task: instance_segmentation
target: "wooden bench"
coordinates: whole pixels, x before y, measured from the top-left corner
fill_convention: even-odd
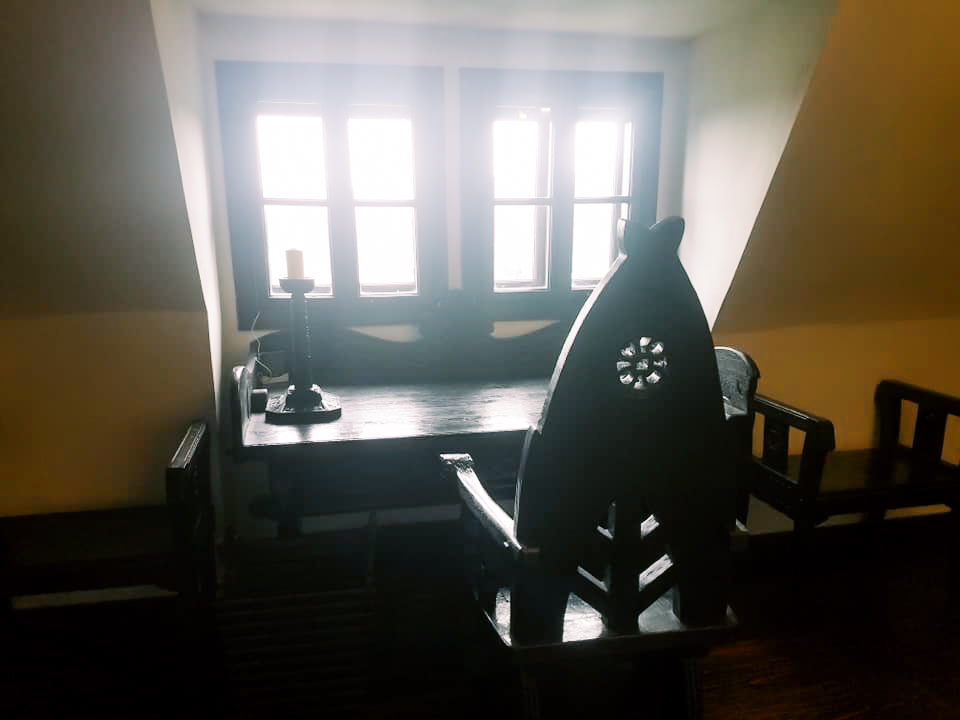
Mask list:
[[[11,610],[14,597],[148,586],[174,591],[190,603],[212,598],[215,588],[213,509],[210,497],[210,441],[205,422],[195,422],[188,427],[166,470],[166,503],[161,505],[0,518],[0,609]]]
[[[875,399],[877,414],[877,445],[870,449],[835,452],[835,433],[833,424],[828,420],[760,395],[756,397],[755,410],[763,419],[762,454],[756,459],[750,478],[750,494],[791,518],[797,535],[802,538],[831,516],[865,512],[869,521],[880,521],[890,509],[945,504],[953,510],[960,507],[960,467],[943,458],[949,416],[960,419],[960,399],[897,381],[885,380],[876,387]],[[917,405],[915,428],[908,443],[901,442],[901,429],[905,417],[904,402]],[[799,453],[791,454],[790,429],[800,434],[802,441]]]

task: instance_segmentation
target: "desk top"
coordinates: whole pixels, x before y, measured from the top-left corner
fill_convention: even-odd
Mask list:
[[[325,387],[324,391],[339,395],[343,409],[341,418],[330,423],[280,425],[267,423],[265,413],[251,413],[243,433],[243,448],[248,450],[298,446],[330,448],[371,441],[401,441],[470,438],[516,433],[520,435],[537,423],[546,397],[549,381],[543,378],[494,383],[450,383]],[[270,394],[285,392],[286,385],[270,388]]]

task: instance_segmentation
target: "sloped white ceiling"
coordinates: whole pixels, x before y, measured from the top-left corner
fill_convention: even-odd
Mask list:
[[[3,254],[4,279],[0,286],[0,316],[126,310],[201,310],[203,305],[148,0],[85,0],[81,3],[69,1],[6,4],[0,24],[0,137],[0,248]]]
[[[697,291],[708,321],[714,322],[730,286],[798,114],[825,40],[835,6],[834,0],[812,0],[808,2],[783,1],[703,35],[692,41],[686,128],[687,136],[682,213],[687,221],[687,230],[679,254]]]
[[[841,0],[819,63],[715,328],[731,332],[796,325],[896,320],[960,315],[960,207],[957,178],[960,156],[960,52],[956,35],[960,22],[960,3],[940,2]]]

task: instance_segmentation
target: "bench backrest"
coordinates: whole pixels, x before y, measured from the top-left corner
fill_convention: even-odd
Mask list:
[[[941,466],[949,417],[960,419],[960,399],[899,381],[885,380],[878,384],[875,395],[878,419],[877,448],[881,459],[891,459],[898,454],[909,458],[912,463]],[[915,403],[917,407],[916,421],[910,444],[906,445],[900,443],[903,415],[903,405],[905,401]]]

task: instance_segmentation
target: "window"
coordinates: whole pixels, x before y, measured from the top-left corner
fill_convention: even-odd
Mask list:
[[[659,74],[464,70],[461,76],[463,227],[464,286],[492,307],[496,318],[543,318],[572,316],[615,259],[616,226],[620,217],[630,217],[650,225],[655,221],[662,83]]]
[[[305,273],[316,281],[310,306],[312,321],[365,323],[413,320],[446,288],[447,272],[443,209],[442,75],[438,69],[268,64],[218,62],[217,77],[228,208],[240,327],[283,327],[286,323],[286,297],[278,283],[285,274],[286,249],[302,249]]]
[[[279,284],[288,248],[302,249],[306,273],[316,281],[308,305],[314,325],[417,322],[447,289],[443,78],[441,69],[307,64],[219,62],[216,69],[227,200],[239,322],[241,329],[285,327],[288,301]],[[616,256],[617,220],[626,216],[647,224],[655,221],[662,84],[660,74],[462,70],[460,87],[462,278],[471,307],[486,307],[493,318],[571,319]]]

